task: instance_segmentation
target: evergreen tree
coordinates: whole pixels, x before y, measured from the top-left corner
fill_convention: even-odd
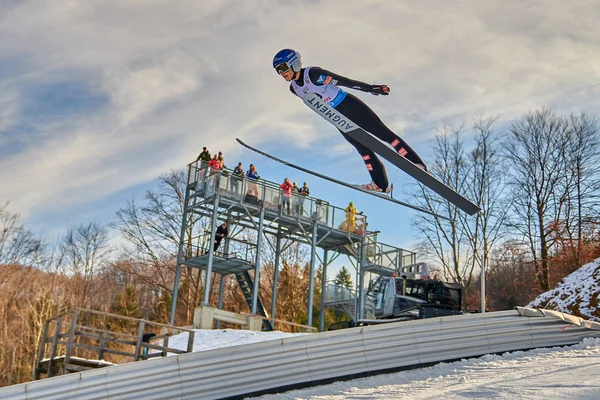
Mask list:
[[[111,305],[110,310],[111,313],[126,317],[139,318],[139,304],[137,298],[137,292],[135,286],[131,285],[126,287],[124,292],[117,294],[117,295]],[[110,317],[107,322],[107,329],[116,332],[127,332],[133,334],[132,328],[135,324],[130,321]]]
[[[346,268],[344,265],[336,275],[335,279],[334,280],[335,284],[341,286],[351,289],[353,288],[353,284],[350,273]]]

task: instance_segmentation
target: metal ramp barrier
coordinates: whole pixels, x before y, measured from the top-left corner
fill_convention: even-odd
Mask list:
[[[600,337],[600,323],[590,323],[576,317],[527,309],[437,318],[364,327],[291,337],[264,342],[150,360],[77,373],[1,388],[0,397],[4,400],[61,400],[67,398],[82,400],[119,399],[238,399],[269,393],[279,393],[294,388],[308,387],[335,381],[432,365],[437,363],[520,350],[576,344],[589,337]]]

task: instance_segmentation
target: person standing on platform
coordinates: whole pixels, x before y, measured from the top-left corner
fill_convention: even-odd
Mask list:
[[[249,179],[248,188],[248,195],[254,197],[258,200],[259,193],[258,186],[255,182],[259,180],[260,178],[255,166],[251,163],[249,169],[246,173],[246,175]]]
[[[299,214],[302,215],[304,209],[303,209],[305,198],[305,197],[310,195],[310,190],[306,182],[304,182],[302,187],[298,189],[299,197]]]
[[[239,182],[243,181],[245,174],[242,166],[242,162],[239,162],[237,166],[233,169],[233,174],[230,179],[230,183],[231,191],[239,195]]]
[[[225,222],[219,226],[216,231],[213,251],[216,252],[223,238],[225,238],[228,234],[228,232],[227,223]]]
[[[199,182],[198,186],[198,190],[204,189],[204,182],[206,175],[207,170],[207,166],[211,159],[211,155],[207,148],[208,147],[203,147],[203,151],[199,155],[196,161],[196,167],[198,172],[199,169],[198,182]]]
[[[207,149],[207,147],[203,147],[203,150],[199,155],[196,161],[201,161],[207,163],[211,160],[212,157],[210,153]]]
[[[287,207],[287,214],[289,215],[291,212],[291,202],[292,190],[293,186],[290,182],[289,178],[286,177],[280,187],[282,191],[282,212],[286,212],[285,211]]]
[[[357,214],[362,215],[363,213],[362,211],[360,212],[359,213],[355,207],[353,202],[349,202],[348,208],[347,206],[344,211],[346,212],[346,229],[343,229],[350,233],[354,233],[354,232],[356,228],[356,216]]]
[[[222,169],[222,164],[219,159],[217,154],[215,154],[213,158],[208,162],[208,164],[211,168],[211,173],[214,174],[218,172]]]

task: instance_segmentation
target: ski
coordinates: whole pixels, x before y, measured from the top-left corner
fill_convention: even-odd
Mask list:
[[[349,136],[361,143],[436,193],[468,214],[473,215],[479,212],[480,208],[475,204],[427,172],[417,166],[402,156],[382,142],[365,131],[347,117],[325,103],[320,97],[313,93],[307,93],[303,100],[306,105],[319,115]]]
[[[386,200],[396,204],[404,206],[420,212],[426,213],[441,219],[449,220],[449,218],[432,212],[431,211],[393,198],[388,196],[383,193],[379,194],[378,193],[366,190],[354,185],[299,166],[284,160],[262,151],[247,144],[238,138],[235,138],[237,142],[248,149],[282,164],[317,177],[331,182],[340,185],[356,190],[360,192],[374,196],[378,198]]]

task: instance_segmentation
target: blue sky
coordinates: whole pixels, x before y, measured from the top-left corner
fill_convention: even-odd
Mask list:
[[[308,181],[313,194],[343,207],[351,200],[368,215],[371,228],[382,230],[380,241],[410,249],[415,239],[408,222],[415,212],[300,174],[244,150],[234,141],[237,137],[290,161],[356,184],[370,181],[359,156],[340,134],[290,94],[286,83],[270,68],[273,54],[284,47],[300,50],[305,65],[317,65],[354,79],[391,86],[391,96],[375,96],[356,92],[427,161],[431,137],[443,123],[470,125],[476,115],[495,116],[501,124],[545,105],[561,113],[576,111],[598,114],[600,62],[600,4],[596,1],[416,1],[217,1],[101,0],[3,1],[0,14],[0,202],[10,201],[10,210],[21,214],[28,226],[51,235],[60,234],[74,223],[108,222],[127,200],[139,200],[161,172],[184,168],[206,145],[212,151],[223,151],[229,167],[240,161],[256,164],[263,178],[281,182],[287,175],[294,181]],[[400,172],[387,169],[397,191],[410,181]]]

